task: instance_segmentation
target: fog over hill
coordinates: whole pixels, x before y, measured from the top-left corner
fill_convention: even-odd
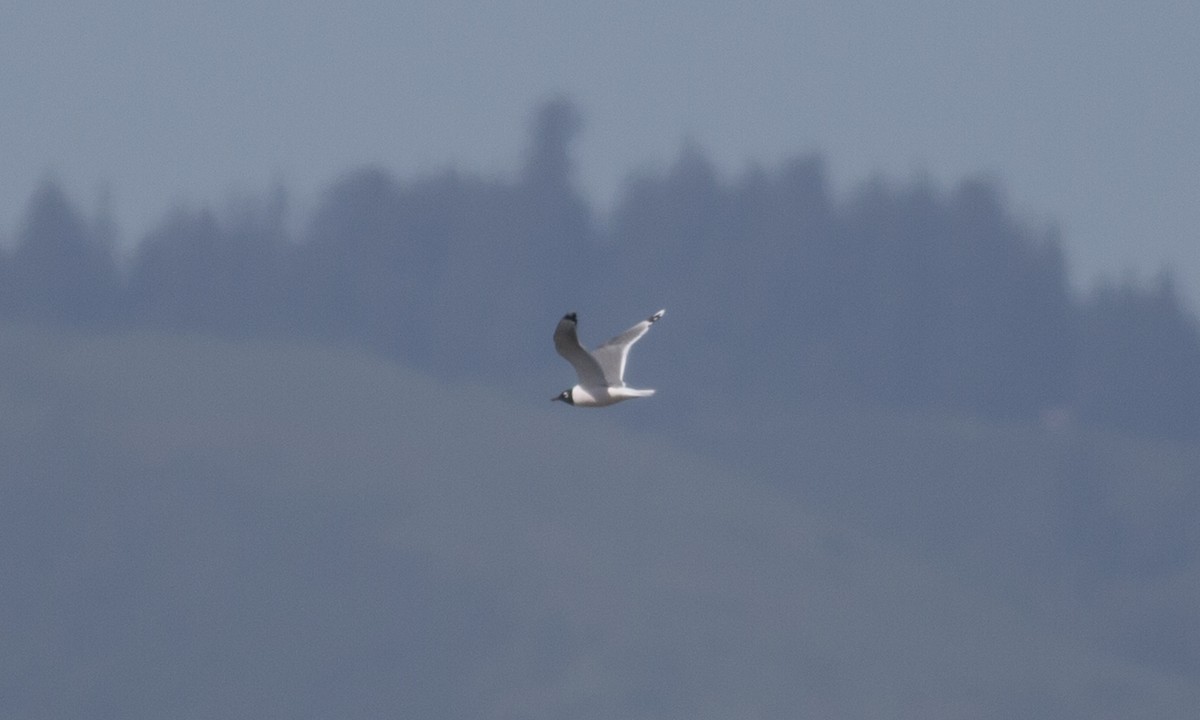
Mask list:
[[[669,166],[632,175],[604,217],[578,189],[572,151],[584,120],[570,99],[554,96],[533,111],[523,162],[509,174],[485,176],[454,169],[403,179],[380,167],[361,167],[336,180],[301,218],[283,187],[218,208],[177,206],[122,259],[111,215],[84,212],[52,178],[34,192],[15,237],[0,246],[0,716],[39,718],[281,717],[1073,718],[1184,717],[1200,703],[1200,322],[1179,299],[1172,276],[1072,290],[1058,230],[1015,215],[997,181],[870,178],[836,193],[821,155],[793,156],[728,177],[690,142]],[[626,377],[657,396],[591,412],[548,401],[575,378],[553,349],[550,332],[563,312],[579,311],[581,338],[593,346],[662,306],[669,314],[635,350]]]
[[[545,348],[545,330],[565,312],[580,311],[581,333],[594,344],[658,308],[670,308],[675,348],[661,386],[696,409],[723,397],[806,403],[835,399],[904,410],[951,412],[1005,422],[1037,422],[1048,416],[1137,437],[1200,441],[1200,322],[1181,301],[1169,273],[1149,282],[1111,281],[1079,294],[1067,284],[1068,262],[1055,226],[1017,216],[996,180],[971,176],[944,187],[927,178],[867,178],[850,191],[834,192],[824,156],[803,154],[726,177],[696,144],[686,144],[670,167],[632,174],[611,212],[602,217],[577,185],[573,154],[584,120],[571,99],[554,96],[534,109],[522,164],[507,175],[482,176],[456,169],[401,179],[379,166],[360,167],[331,183],[315,209],[296,219],[285,188],[239,199],[222,208],[177,206],[119,263],[111,216],[83,212],[53,179],[34,192],[14,242],[0,245],[0,317],[96,330],[149,328],[236,337],[287,337],[357,345],[445,380],[465,379],[541,392],[541,373],[560,366]]]
[[[1200,703],[1195,522],[1198,454],[1184,444],[1122,440],[1073,429],[1054,432],[837,406],[782,415],[764,407],[759,427],[724,425],[716,411],[694,419],[707,453],[679,448],[664,426],[634,433],[617,415],[581,412],[469,381],[447,382],[355,350],[278,341],[220,341],[201,336],[138,332],[83,334],[8,323],[0,326],[0,620],[0,715],[25,718],[612,717],[1112,718],[1185,716]],[[1074,496],[1065,464],[1086,464],[1098,481]],[[617,406],[656,424],[650,403]]]

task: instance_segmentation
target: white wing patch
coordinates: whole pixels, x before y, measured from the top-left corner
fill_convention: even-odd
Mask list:
[[[559,322],[554,333],[554,342],[557,353],[567,360],[575,368],[580,385],[587,387],[602,387],[606,385],[605,375],[595,357],[581,346],[578,340],[576,330],[577,322],[575,313],[570,313],[562,318]]]
[[[606,384],[611,387],[624,387],[623,378],[629,350],[648,330],[650,326],[665,314],[665,310],[660,310],[648,318],[609,340],[595,350],[592,354],[602,371]]]

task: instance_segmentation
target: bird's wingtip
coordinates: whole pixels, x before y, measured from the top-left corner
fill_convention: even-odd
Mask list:
[[[653,314],[648,320],[652,323],[663,317],[665,314],[665,309],[661,309]]]

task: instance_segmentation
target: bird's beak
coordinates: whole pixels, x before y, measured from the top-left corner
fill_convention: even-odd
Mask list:
[[[561,394],[556,396],[551,398],[551,401],[558,401],[562,400]]]

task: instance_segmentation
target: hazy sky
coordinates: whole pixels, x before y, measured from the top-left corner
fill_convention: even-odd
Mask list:
[[[1000,178],[1021,213],[1035,222],[1056,221],[1063,230],[1079,280],[1131,266],[1147,274],[1169,263],[1196,298],[1200,293],[1200,3],[1185,0],[964,3],[951,0],[742,1],[678,0],[589,4],[542,2],[223,0],[183,4],[135,0],[81,3],[62,0],[8,0],[0,8],[0,236],[11,237],[36,182],[53,174],[89,209],[107,187],[124,235],[135,240],[176,201],[221,203],[231,191],[260,192],[279,180],[304,203],[341,172],[367,162],[379,163],[403,177],[455,164],[473,172],[510,172],[519,160],[535,103],[560,90],[577,100],[587,120],[578,156],[582,183],[605,206],[629,171],[669,164],[687,137],[699,143],[727,174],[801,152],[823,152],[840,189],[879,171],[904,180],[924,171],[943,184],[981,172]]]

